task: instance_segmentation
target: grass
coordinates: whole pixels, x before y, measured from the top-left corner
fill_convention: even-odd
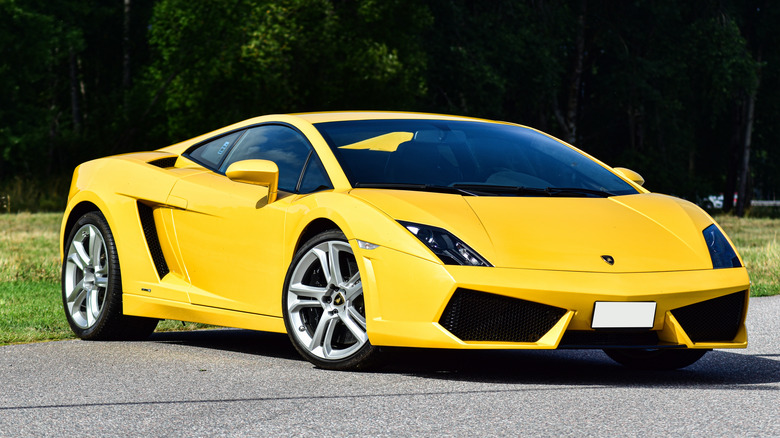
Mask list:
[[[13,282],[0,282],[0,345],[14,343],[21,343],[72,338],[73,334],[67,322],[62,309],[62,304],[59,294],[59,283],[50,281],[15,281]]]
[[[62,215],[58,213],[31,213],[0,214],[0,345],[8,344],[73,338],[62,309],[60,290],[60,263],[58,249],[58,234]],[[720,216],[716,218],[736,245],[745,263],[752,281],[751,296],[780,295],[780,219],[748,218],[738,218],[731,216]],[[177,321],[162,321],[158,326],[158,331],[189,330],[205,326],[198,324],[183,324]]]
[[[732,240],[742,257],[751,279],[751,296],[766,296],[780,294],[780,240],[778,240],[780,232],[780,219],[758,218],[739,218],[732,216],[719,216],[715,218]]]
[[[18,214],[0,214],[0,345],[75,338],[63,313],[60,291],[60,264],[58,248],[58,237],[62,213],[20,213]],[[203,327],[206,325],[166,320],[158,324],[157,331],[191,330]]]

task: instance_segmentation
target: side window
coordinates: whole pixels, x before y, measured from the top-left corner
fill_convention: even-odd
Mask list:
[[[279,190],[294,192],[307,158],[311,149],[306,139],[298,132],[285,126],[277,125],[265,125],[250,129],[237,143],[221,166],[220,171],[224,173],[230,165],[235,162],[250,159],[262,159],[275,162],[279,169]]]
[[[322,164],[316,153],[313,153],[305,170],[299,191],[300,193],[305,194],[324,189],[329,189],[333,188]]]
[[[237,139],[239,138],[244,131],[238,131],[203,144],[190,151],[185,155],[202,164],[213,169],[217,169],[227,154],[226,153]]]

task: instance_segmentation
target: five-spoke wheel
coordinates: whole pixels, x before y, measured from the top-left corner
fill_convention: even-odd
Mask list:
[[[364,296],[359,269],[350,245],[339,230],[330,230],[319,234],[307,242],[296,254],[287,274],[283,298],[284,319],[288,333],[296,349],[306,358],[319,367],[333,369],[352,369],[363,368],[372,363],[377,349],[370,344],[366,331],[366,316]]]
[[[77,230],[70,243],[64,268],[65,272],[63,286],[65,308],[76,326],[85,330],[95,325],[104,309],[108,285],[109,271],[105,241],[102,234],[95,225],[89,223],[82,226]]]
[[[122,314],[121,281],[119,263],[112,233],[104,216],[99,212],[91,212],[84,215],[77,221],[65,243],[65,254],[62,270],[62,286],[63,304],[68,321],[74,332],[83,339],[101,340],[142,338],[147,336],[154,330],[158,320],[126,316]]]

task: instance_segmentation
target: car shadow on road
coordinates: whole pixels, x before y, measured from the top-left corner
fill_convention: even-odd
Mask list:
[[[744,385],[780,383],[780,355],[751,355],[719,350],[709,352],[696,363],[684,369],[671,371],[653,371],[629,369],[612,361],[601,350],[471,351],[399,350],[391,352],[388,364],[382,372],[411,374],[416,376],[456,380],[514,384],[518,383],[637,386],[645,385],[738,387]]]
[[[370,372],[409,375],[426,378],[512,384],[525,383],[567,385],[666,386],[689,386],[738,388],[744,385],[780,383],[780,354],[753,355],[722,350],[711,351],[696,363],[684,369],[672,371],[655,371],[633,370],[615,363],[599,350],[521,350],[475,351],[422,349],[384,348],[383,353],[384,365]],[[290,360],[305,363],[292,346],[287,335],[236,329],[214,329],[183,332],[156,332],[148,340],[153,342],[219,350]]]
[[[273,333],[227,328],[189,331],[155,332],[149,337],[148,341],[169,344],[173,344],[227,351],[285,359],[298,360],[304,361],[294,349],[286,334]]]

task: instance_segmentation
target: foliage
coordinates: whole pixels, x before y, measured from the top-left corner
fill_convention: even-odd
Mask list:
[[[757,198],[776,199],[780,183],[780,132],[775,121],[780,115],[780,91],[774,85],[780,77],[780,5],[764,0],[703,0],[695,2],[668,0],[546,0],[533,2],[454,0],[215,0],[201,3],[182,0],[129,0],[113,2],[0,0],[0,48],[4,61],[0,75],[0,196],[10,187],[47,187],[52,180],[67,179],[75,165],[90,158],[127,151],[154,149],[245,118],[266,113],[353,109],[419,110],[488,117],[530,125],[569,140],[610,164],[632,167],[646,177],[649,189],[691,198],[735,190],[743,151],[751,147],[747,183]],[[60,209],[54,195],[14,197],[40,200],[40,204],[14,203],[16,210]],[[755,104],[754,123],[750,125],[746,109]]]
[[[182,0],[165,0],[156,5],[150,33],[150,42],[158,55],[149,72],[149,84],[166,84],[159,117],[167,119],[169,135],[182,139],[206,128],[214,128],[262,113],[349,108],[410,108],[423,91],[417,76],[425,63],[415,35],[426,22],[425,13],[406,0],[378,2],[333,2],[322,0],[290,0],[270,2],[231,1],[193,2]],[[401,28],[403,24],[408,33],[380,32],[387,26]]]
[[[35,178],[25,178],[18,175],[14,177],[0,181],[0,213],[15,212],[46,212],[61,211],[65,209],[70,181],[70,175]]]

